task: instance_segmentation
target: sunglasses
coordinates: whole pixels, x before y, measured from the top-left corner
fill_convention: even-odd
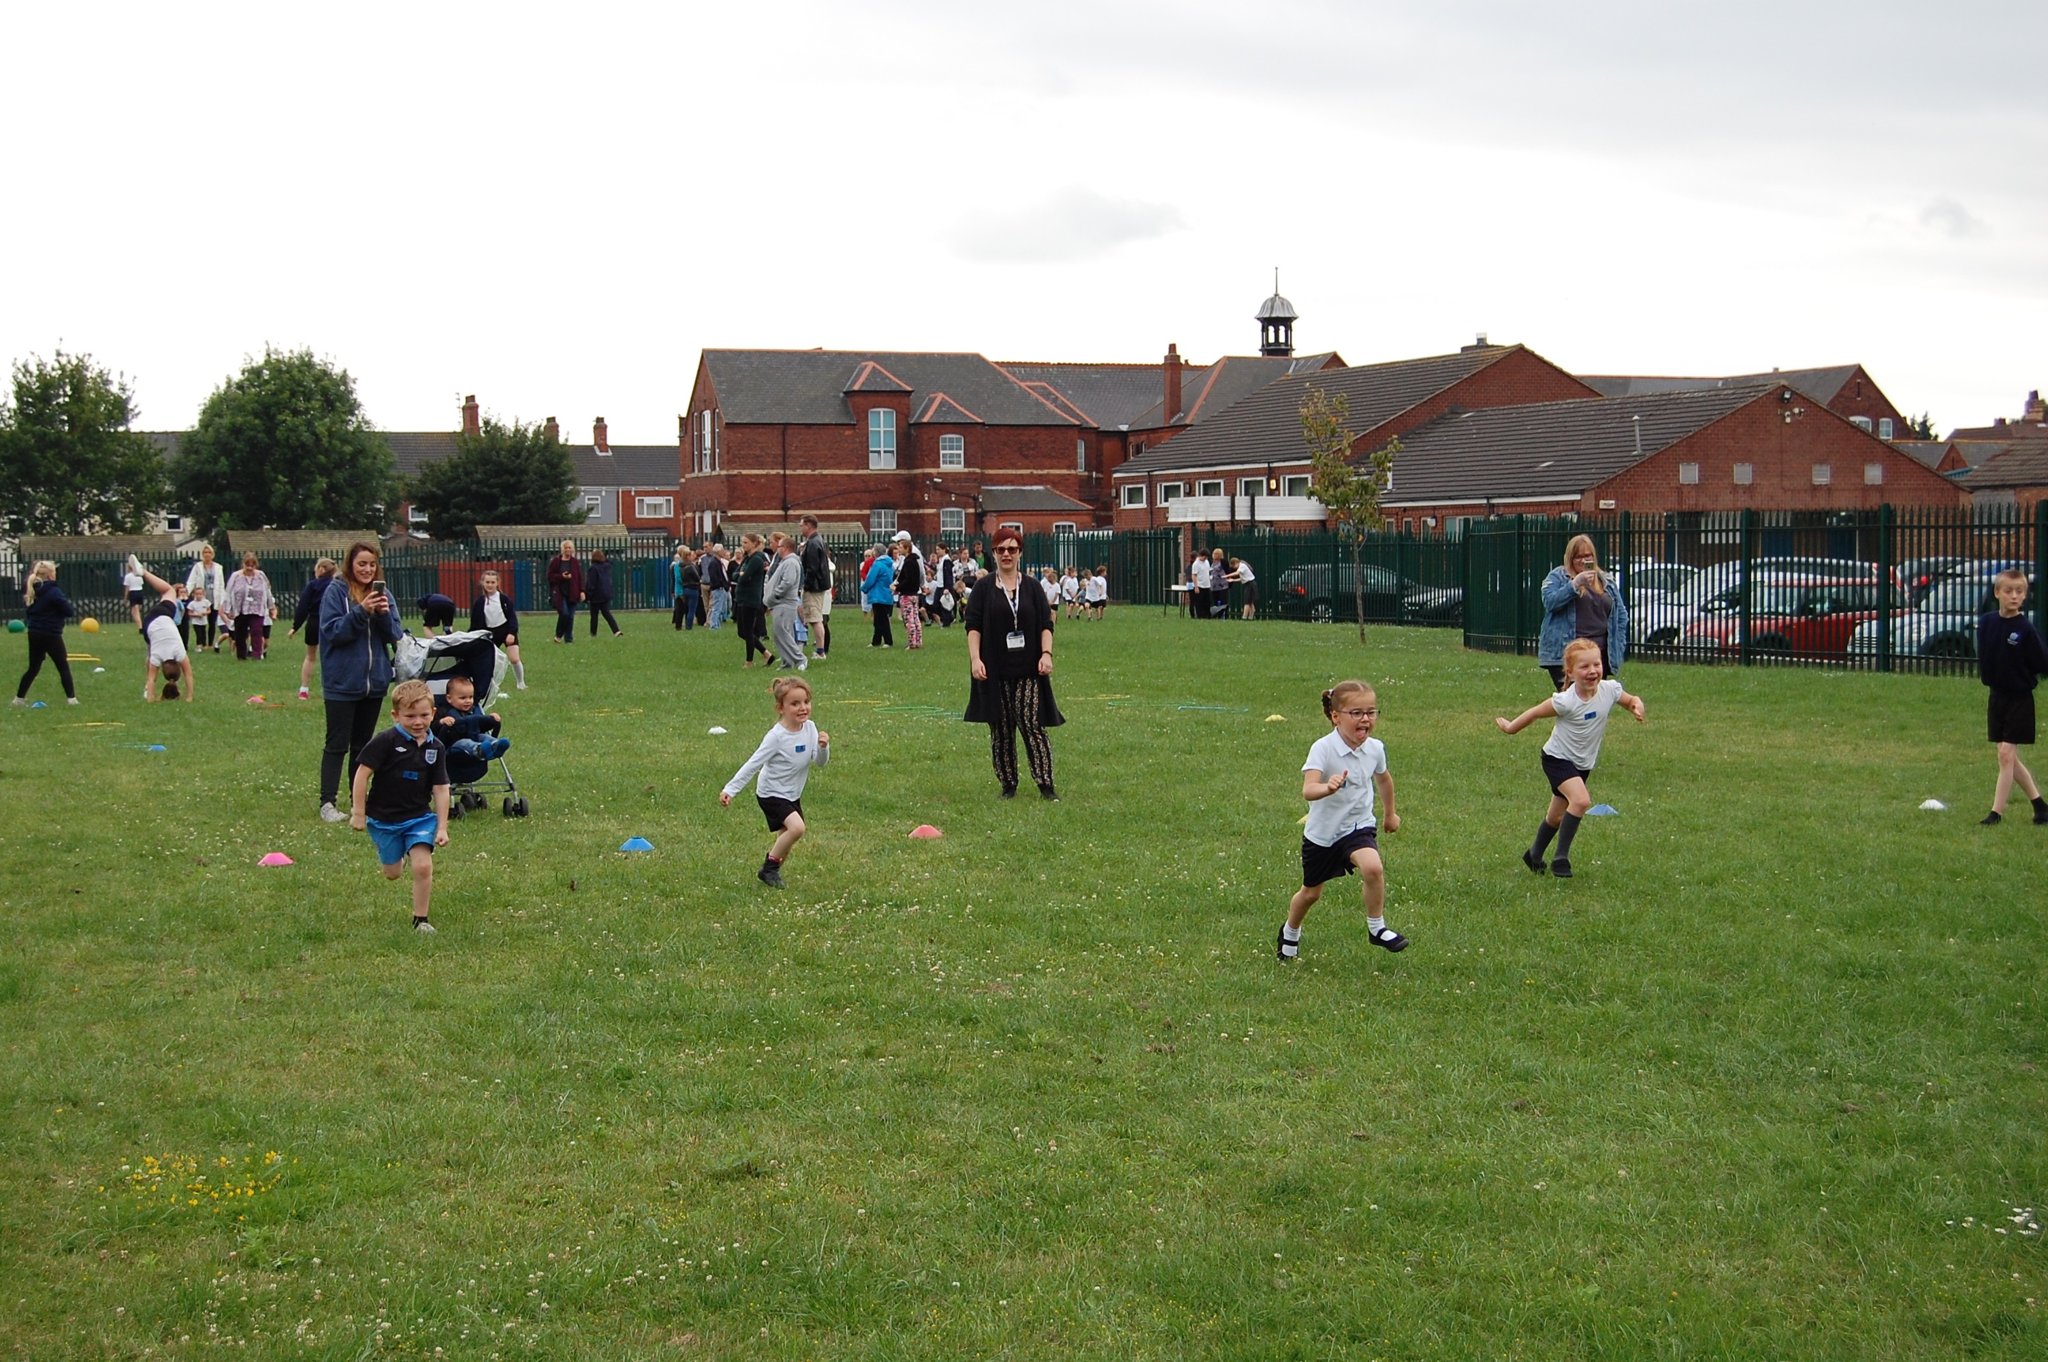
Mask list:
[[[1020,546],[1014,545],[1001,545],[995,547],[994,552],[999,554],[1008,553],[1017,553],[1021,551]]]

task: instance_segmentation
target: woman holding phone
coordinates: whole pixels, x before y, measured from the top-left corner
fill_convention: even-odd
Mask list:
[[[397,610],[379,570],[379,552],[374,545],[356,541],[345,552],[339,574],[330,581],[319,608],[319,644],[326,727],[321,766],[320,817],[327,822],[342,822],[349,816],[337,808],[336,800],[344,770],[352,768],[358,751],[374,734],[392,675],[391,647],[401,635]]]

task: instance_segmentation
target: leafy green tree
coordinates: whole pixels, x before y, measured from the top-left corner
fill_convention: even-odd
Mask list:
[[[1359,438],[1348,426],[1348,399],[1342,394],[1329,395],[1312,384],[1307,386],[1299,410],[1304,441],[1311,459],[1311,492],[1349,539],[1354,565],[1360,564],[1360,551],[1368,533],[1385,527],[1380,505],[1383,492],[1391,486],[1393,464],[1402,446],[1397,438],[1365,457],[1362,467],[1353,461],[1353,448]],[[1365,641],[1364,572],[1354,570],[1354,605],[1361,643]]]
[[[58,351],[52,361],[34,358],[14,365],[11,403],[0,400],[0,523],[9,534],[137,533],[146,530],[153,515],[166,509],[168,482],[160,453],[150,439],[129,429],[134,413],[132,390],[125,378],[110,375],[88,357]]]
[[[580,519],[574,505],[579,489],[569,449],[539,425],[508,424],[486,417],[478,434],[461,436],[455,456],[423,468],[408,482],[407,494],[414,508],[426,514],[429,534],[438,539],[469,537],[478,525],[511,524],[516,525],[561,524]]]
[[[399,494],[390,447],[364,417],[350,375],[307,351],[267,351],[212,393],[171,468],[177,504],[194,516],[203,535],[221,528],[342,529],[384,526]]]
[[[1909,425],[1918,440],[1929,441],[1937,438],[1934,433],[1935,428],[1930,413],[1924,412],[1919,416],[1909,421]]]

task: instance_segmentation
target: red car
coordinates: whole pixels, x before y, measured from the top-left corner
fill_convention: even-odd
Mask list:
[[[1846,658],[1849,642],[1859,625],[1875,618],[1880,608],[1878,581],[1873,577],[1849,580],[1835,579],[1775,578],[1759,581],[1753,590],[1750,613],[1749,653]],[[1731,591],[1709,603],[1703,617],[1685,632],[1684,646],[1700,649],[1711,648],[1732,656],[1740,651],[1742,643],[1739,592]]]

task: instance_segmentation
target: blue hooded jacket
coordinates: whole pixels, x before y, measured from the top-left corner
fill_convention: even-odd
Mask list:
[[[331,580],[319,610],[319,645],[323,698],[330,700],[349,701],[380,697],[388,690],[393,675],[390,648],[402,634],[395,600],[389,614],[373,616],[352,599],[346,583],[338,576]]]

